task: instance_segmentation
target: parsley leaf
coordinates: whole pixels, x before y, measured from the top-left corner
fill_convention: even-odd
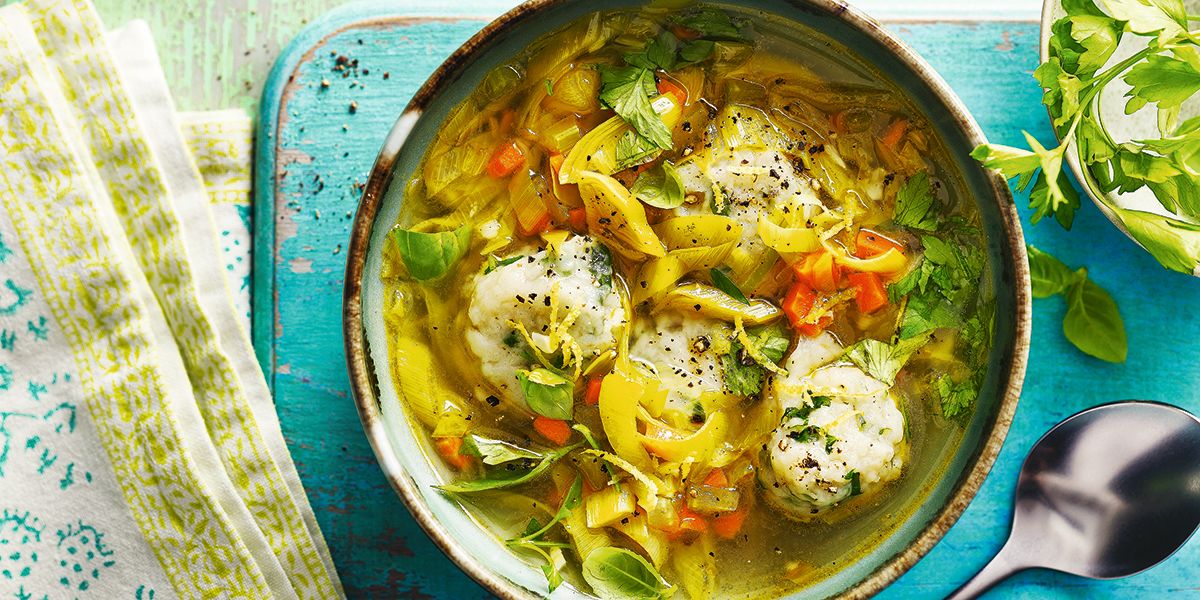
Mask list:
[[[893,219],[897,224],[914,229],[932,231],[937,227],[937,213],[931,210],[934,202],[934,198],[927,171],[921,171],[908,178],[897,193],[895,211]]]
[[[954,418],[965,413],[974,401],[977,395],[976,387],[970,379],[959,382],[955,382],[951,376],[944,374],[937,377],[933,382],[933,386],[939,397],[942,415],[947,418]]]
[[[648,162],[657,156],[662,150],[651,142],[634,131],[626,131],[617,142],[615,152],[616,167],[621,170]]]
[[[664,30],[639,51],[625,55],[624,60],[629,65],[651,70],[660,69],[668,72],[676,67],[676,56],[679,49],[679,39],[669,31]]]
[[[652,107],[650,97],[657,94],[653,71],[647,68],[634,66],[618,67],[597,65],[601,78],[600,98],[603,104],[612,109],[636,130],[644,138],[659,148],[666,150],[672,148],[671,133],[662,120]]]
[[[735,339],[730,342],[729,352],[719,358],[722,369],[723,381],[727,390],[732,394],[747,397],[757,396],[761,392],[766,376],[766,369],[747,354],[740,340]],[[778,364],[790,345],[790,339],[780,326],[765,326],[746,330],[747,335],[767,359]]]
[[[857,342],[845,350],[844,356],[870,376],[890,386],[894,384],[896,376],[905,365],[911,356],[927,343],[930,335],[927,333],[902,340],[893,345],[877,340],[867,338]]]
[[[671,17],[671,22],[698,33],[702,37],[717,40],[746,41],[745,37],[727,12],[711,7],[705,7]]]
[[[1125,110],[1126,114],[1131,114],[1148,103],[1157,103],[1160,110],[1177,108],[1185,101],[1200,91],[1200,70],[1190,62],[1166,55],[1152,55],[1132,67],[1123,78],[1131,87],[1126,97],[1130,97]]]

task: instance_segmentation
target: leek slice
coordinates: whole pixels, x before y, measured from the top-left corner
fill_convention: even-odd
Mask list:
[[[680,580],[681,585],[689,598],[710,598],[715,596],[716,574],[716,561],[714,553],[714,545],[710,535],[706,534],[690,544],[675,544],[671,553],[673,567]]]
[[[605,175],[610,175],[632,165],[621,165],[618,159],[617,145],[626,133],[636,133],[633,127],[618,116],[614,116],[589,131],[574,145],[566,156],[559,174],[559,182],[564,184],[581,182],[585,172],[593,172]],[[659,95],[650,104],[669,129],[673,128],[680,118],[681,108],[671,94]],[[659,150],[649,155],[645,160],[651,160],[662,152]]]
[[[679,463],[690,460],[696,463],[707,464],[718,445],[724,441],[728,428],[728,420],[723,412],[711,413],[702,428],[689,435],[683,435],[660,423],[650,421],[647,428],[648,434],[639,434],[642,442],[651,453],[670,462]]]
[[[755,298],[746,304],[711,286],[697,283],[690,283],[675,288],[666,294],[655,306],[655,311],[670,309],[706,316],[734,323],[739,317],[744,324],[751,326],[764,325],[778,320],[782,315],[781,310],[766,300]]]
[[[732,219],[717,215],[698,215],[672,218],[656,225],[654,230],[670,250],[665,257],[649,260],[641,268],[633,286],[632,302],[636,305],[660,294],[670,288],[688,273],[697,270],[714,268],[722,264],[733,250],[741,235],[741,225]]]
[[[834,256],[835,261],[844,266],[857,271],[877,273],[883,275],[892,275],[898,273],[904,269],[907,263],[907,259],[904,254],[895,248],[891,248],[883,253],[867,259],[856,258],[848,254],[845,249],[835,245],[828,245]]]
[[[599,401],[599,411],[604,432],[618,457],[639,468],[651,469],[653,464],[649,455],[638,438],[637,423],[637,409],[646,390],[645,384],[618,371],[609,374],[603,379]]]
[[[810,228],[787,228],[774,224],[764,216],[760,215],[758,223],[758,232],[759,236],[767,246],[780,253],[804,253],[814,251],[821,247],[820,240],[816,229]]]
[[[644,207],[620,182],[605,174],[588,171],[580,173],[579,188],[587,214],[588,228],[591,233],[611,242],[612,249],[629,259],[638,260],[646,256],[661,257],[665,255],[665,249],[648,222]]]

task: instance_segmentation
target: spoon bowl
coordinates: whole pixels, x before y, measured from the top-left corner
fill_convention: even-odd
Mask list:
[[[1184,544],[1200,525],[1200,419],[1177,407],[1148,401],[1126,401],[1094,407],[1071,416],[1051,429],[1034,446],[1022,466],[1017,485],[1013,520],[1009,539],[989,564],[950,598],[973,598],[1013,573],[1030,568],[1047,568],[1094,579],[1114,579],[1139,573],[1166,559]]]

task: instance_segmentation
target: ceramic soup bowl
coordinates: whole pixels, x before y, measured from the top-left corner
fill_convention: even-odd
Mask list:
[[[817,31],[837,42],[894,84],[942,139],[954,164],[946,166],[961,175],[969,197],[977,203],[987,241],[988,270],[981,290],[995,300],[994,340],[982,389],[959,444],[945,453],[938,475],[895,488],[899,510],[868,548],[850,560],[826,566],[809,585],[793,592],[793,597],[866,596],[882,590],[932,548],[957,519],[982,484],[999,451],[1015,410],[1026,363],[1030,326],[1030,293],[1023,239],[1007,184],[968,157],[973,147],[985,141],[982,132],[944,81],[917,55],[870,18],[835,0],[741,0],[722,4],[801,31]],[[452,560],[490,591],[505,599],[543,596],[547,584],[541,570],[512,553],[461,506],[434,488],[452,477],[438,458],[426,433],[405,413],[388,365],[388,346],[383,314],[385,288],[381,280],[382,248],[405,200],[403,191],[448,112],[465,98],[489,71],[510,59],[532,41],[596,10],[596,3],[564,0],[533,0],[496,19],[456,51],[417,92],[388,135],[365,188],[352,232],[344,298],[345,341],[352,386],[364,427],[385,474],[417,520]],[[554,598],[588,597],[586,593],[564,584]],[[604,2],[604,10],[641,5],[629,0]]]

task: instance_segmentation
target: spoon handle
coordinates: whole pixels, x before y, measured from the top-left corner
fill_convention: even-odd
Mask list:
[[[967,600],[975,598],[1014,573],[1030,568],[1030,566],[1022,561],[1015,560],[1012,555],[1014,546],[1011,537],[991,560],[974,576],[949,596],[945,600]]]

